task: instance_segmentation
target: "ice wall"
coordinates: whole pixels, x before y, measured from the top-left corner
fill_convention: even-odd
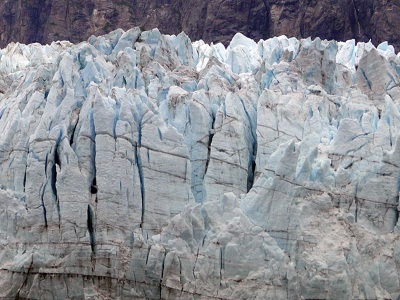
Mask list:
[[[257,43],[240,34],[234,37],[229,47],[192,42],[184,33],[177,36],[161,35],[157,29],[143,32],[136,28],[125,32],[120,30],[74,45],[68,42],[56,42],[46,46],[13,44],[0,51],[0,295],[3,299],[397,299],[400,295],[400,249],[398,219],[400,156],[400,59],[386,42],[376,48],[371,44],[278,37]]]

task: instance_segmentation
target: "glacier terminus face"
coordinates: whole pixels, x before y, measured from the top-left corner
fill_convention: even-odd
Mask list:
[[[136,27],[128,31],[118,30],[75,45],[65,41],[44,45],[11,44],[0,51],[0,299],[7,299],[394,299],[400,298],[400,228],[398,224],[400,179],[400,58],[387,42],[375,47],[370,43],[341,42],[277,37],[256,43],[238,32],[227,48],[220,44],[192,43],[184,33],[174,36],[162,35],[157,29],[142,32]]]

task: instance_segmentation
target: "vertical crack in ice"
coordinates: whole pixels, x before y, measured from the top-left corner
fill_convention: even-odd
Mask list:
[[[203,204],[206,199],[206,196],[204,184],[205,184],[205,180],[207,173],[209,165],[211,158],[212,144],[215,133],[214,128],[215,122],[215,118],[216,117],[212,116],[213,118],[211,127],[208,138],[207,147],[207,158],[206,160],[204,172],[202,180],[202,196],[200,200],[201,204],[202,202]]]
[[[219,271],[220,279],[219,277],[220,281],[220,286],[222,286],[222,279],[223,275],[222,274],[224,267],[224,247],[221,246],[220,249],[220,273]]]
[[[255,178],[256,162],[256,158],[255,160],[257,150],[255,150],[254,152],[253,150],[253,155],[251,155],[251,159],[249,165],[247,183],[247,192],[248,192],[252,189],[254,182]]]
[[[182,262],[179,256],[177,254],[177,256],[179,263],[179,280],[181,287],[181,295],[183,291],[183,287],[182,272]]]
[[[250,153],[248,169],[247,188],[247,192],[249,192],[253,186],[254,182],[255,172],[256,167],[257,145],[257,139],[256,128],[253,127],[255,127],[252,123],[253,121],[244,103],[243,98],[239,97],[241,103],[244,111],[248,120],[249,125],[251,134],[252,142],[249,148],[249,155]],[[255,124],[257,124],[257,120],[255,120]]]
[[[163,299],[162,296],[163,277],[164,277],[165,260],[166,259],[167,251],[166,252],[165,250],[164,255],[161,268],[160,284],[159,289],[160,287],[159,294],[160,299]]]
[[[60,226],[61,218],[61,214],[60,210],[59,199],[57,189],[57,166],[61,167],[58,150],[59,149],[58,144],[55,146],[54,155],[54,160],[53,165],[51,169],[51,186],[52,192],[55,198],[55,202],[57,210],[59,222],[59,226]]]
[[[395,219],[393,228],[395,228],[399,221],[399,216],[400,210],[399,212],[399,207],[400,201],[399,203],[400,195],[400,169],[397,174],[397,191],[395,203],[396,207],[392,208],[395,210]]]
[[[207,173],[208,169],[208,168],[210,161],[211,157],[212,141],[214,136],[214,132],[212,128],[209,134],[209,137],[207,145],[208,149],[206,164],[205,166],[204,177],[204,179]]]
[[[138,137],[138,141],[134,144],[134,148],[135,164],[137,168],[139,174],[139,178],[141,195],[141,218],[140,227],[142,230],[142,234],[143,232],[143,227],[145,220],[145,213],[146,203],[145,192],[144,177],[141,157],[140,152],[141,147],[142,143],[142,120],[143,116],[141,108],[138,108],[137,112],[134,114],[134,118],[137,123]]]
[[[80,112],[78,112],[77,120],[75,124],[72,129],[71,134],[69,141],[70,146],[72,147],[74,142],[74,138],[76,131],[79,121],[80,116]]]
[[[140,146],[136,143],[134,150],[135,159],[136,165],[138,169],[140,185],[141,195],[141,199],[142,203],[141,208],[142,208],[141,215],[141,220],[140,227],[143,231],[143,227],[145,220],[145,193],[144,179],[142,163],[140,155]]]
[[[92,108],[90,111],[90,122],[91,144],[90,154],[91,166],[90,174],[93,176],[92,183],[90,187],[90,191],[91,197],[90,196],[87,212],[87,225],[89,234],[90,242],[92,253],[92,262],[95,257],[96,251],[96,243],[95,234],[96,228],[97,206],[98,198],[97,194],[98,192],[97,182],[96,153],[96,130],[95,126],[94,117],[93,102],[92,104]],[[92,206],[92,205],[94,205],[94,212]]]
[[[48,154],[47,152],[45,159],[45,175],[47,180],[47,169],[48,165],[47,167],[48,163]]]
[[[372,87],[371,83],[366,75],[365,71],[361,68],[360,69],[361,73],[366,81],[367,84],[370,90],[372,89]]]
[[[25,164],[24,176],[23,181],[23,193],[26,194],[26,189],[27,173],[28,166],[29,150],[29,146],[28,146],[26,159]]]
[[[95,230],[94,217],[94,213],[90,204],[89,203],[87,210],[87,226],[89,234],[90,242],[92,253],[92,255],[95,255],[96,251],[96,247]]]
[[[98,190],[97,185],[97,181],[96,177],[93,177],[93,178],[90,190],[91,190],[91,194],[97,194]]]
[[[43,214],[44,218],[45,228],[49,227],[48,226],[47,216],[47,212],[44,201],[44,195],[47,184],[47,181],[44,185],[43,190],[42,188],[41,198],[41,202],[43,210]]]
[[[146,263],[145,263],[147,266],[148,262],[150,253],[152,245],[149,245],[147,251],[146,259]]]

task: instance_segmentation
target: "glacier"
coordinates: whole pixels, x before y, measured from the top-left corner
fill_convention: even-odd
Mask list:
[[[0,51],[0,299],[400,299],[400,227],[398,223],[400,180],[400,57],[387,42],[376,47],[370,43],[342,42],[281,37],[256,42],[238,33],[228,46],[191,41],[184,33],[174,36],[163,35],[156,29],[142,32],[138,27],[127,31],[118,30],[75,45],[66,41],[54,42],[50,45],[12,43]]]

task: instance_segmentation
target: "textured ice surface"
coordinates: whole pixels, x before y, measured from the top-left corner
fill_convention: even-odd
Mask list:
[[[398,299],[400,295],[400,231],[397,225],[400,177],[400,59],[386,42],[376,48],[371,44],[278,37],[257,43],[240,34],[235,35],[229,47],[192,42],[185,34],[166,36],[155,30],[143,32],[136,28],[126,32],[119,30],[77,45],[66,42],[56,42],[46,46],[13,44],[0,51],[0,299]]]

